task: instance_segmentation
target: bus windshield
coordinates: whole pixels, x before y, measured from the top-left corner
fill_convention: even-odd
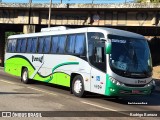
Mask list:
[[[112,71],[122,76],[129,77],[133,78],[131,77],[143,78],[150,77],[152,74],[152,65],[150,52],[148,44],[146,40],[144,39],[130,38],[118,36],[110,35],[109,38],[111,40],[112,46],[110,57],[110,63],[109,61]]]

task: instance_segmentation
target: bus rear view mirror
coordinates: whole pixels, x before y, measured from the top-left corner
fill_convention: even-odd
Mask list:
[[[104,38],[100,38],[100,40],[105,42],[106,43],[105,47],[106,45],[106,54],[110,54],[111,52],[111,43],[108,39]]]
[[[106,54],[110,54],[111,52],[111,44],[112,43],[108,42],[106,44]]]

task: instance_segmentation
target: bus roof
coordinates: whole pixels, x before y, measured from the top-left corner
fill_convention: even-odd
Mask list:
[[[38,37],[43,36],[56,35],[71,34],[77,33],[92,32],[102,32],[108,34],[123,36],[125,36],[135,38],[144,39],[144,36],[135,33],[122,30],[115,29],[111,28],[103,27],[85,27],[83,28],[76,28],[63,30],[51,31],[47,32],[43,32],[31,33],[27,34],[13,35],[8,37],[8,39],[22,38],[31,37]]]

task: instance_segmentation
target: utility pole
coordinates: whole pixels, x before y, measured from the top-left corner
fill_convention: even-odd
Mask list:
[[[92,6],[94,1],[95,0],[92,0]]]
[[[31,8],[32,0],[29,0],[29,25],[31,21],[30,22],[31,12]]]
[[[52,0],[50,0],[50,3],[49,12],[48,25],[48,29],[50,27],[51,21],[51,10],[52,4]]]

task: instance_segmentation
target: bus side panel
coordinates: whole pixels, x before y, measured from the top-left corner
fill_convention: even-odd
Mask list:
[[[82,76],[85,80],[85,90],[90,91],[90,71],[91,67],[89,65],[87,61],[85,61],[78,57],[70,55],[54,55],[44,54],[44,61],[45,61],[43,65],[39,70],[38,72],[41,73],[41,79],[39,75],[38,74],[33,78],[37,80],[42,79],[40,81],[51,83],[68,87],[70,87],[71,78],[71,74],[74,73],[82,75]],[[43,69],[45,69],[45,72],[43,72]],[[42,77],[43,75],[43,79]]]
[[[91,75],[91,79],[92,77],[91,82],[91,92],[102,94],[104,95],[105,94],[106,84],[106,73],[103,72],[93,67],[92,66]]]
[[[21,55],[13,55],[11,56],[7,58],[6,57],[5,64],[5,70],[6,72],[16,76],[21,76],[22,68],[22,67],[26,67],[28,69],[29,73],[29,77],[33,74],[35,70],[33,66],[29,60],[27,59],[28,58]]]
[[[6,72],[13,75],[17,76],[17,71],[16,68],[17,70],[17,65],[16,65],[9,61],[6,61],[5,64],[5,72]]]

